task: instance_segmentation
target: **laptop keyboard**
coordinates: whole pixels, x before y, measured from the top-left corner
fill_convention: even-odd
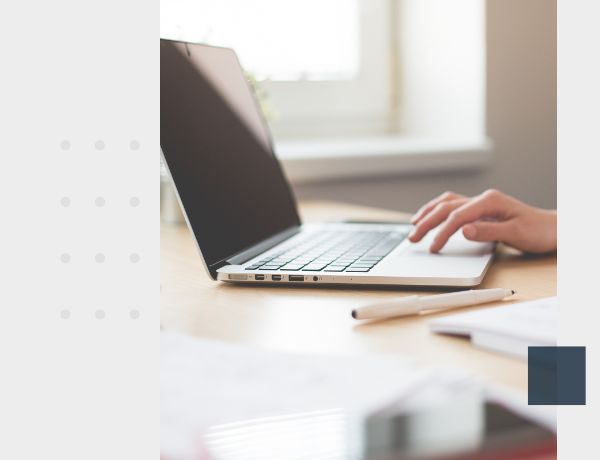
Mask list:
[[[392,231],[368,231],[323,232],[279,253],[268,256],[245,268],[245,270],[296,271],[351,272],[368,272],[406,238],[408,232]]]

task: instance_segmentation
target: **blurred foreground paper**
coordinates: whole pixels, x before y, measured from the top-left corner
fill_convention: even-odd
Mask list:
[[[310,432],[311,447],[322,451],[328,447],[318,443],[333,443],[346,440],[347,416],[363,415],[374,408],[414,391],[426,380],[429,373],[407,359],[382,356],[324,356],[284,354],[217,342],[163,334],[161,341],[161,452],[168,460],[210,458],[202,456],[204,438],[218,444],[219,439],[215,439],[215,426],[222,433],[243,428],[244,434],[249,432],[244,422],[251,420],[254,434],[273,429],[273,421],[277,421],[280,427],[303,426],[306,432],[313,427],[319,427]],[[286,441],[272,436],[273,447]]]

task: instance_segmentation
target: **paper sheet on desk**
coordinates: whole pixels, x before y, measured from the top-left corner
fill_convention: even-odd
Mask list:
[[[503,306],[486,308],[471,312],[450,315],[434,319],[430,323],[431,330],[435,332],[470,336],[474,345],[495,351],[527,359],[528,346],[551,346],[556,345],[558,330],[558,302],[556,296],[527,302],[513,303]]]
[[[161,338],[161,452],[169,459],[197,458],[197,449],[202,433],[214,425],[262,417],[337,409],[360,414],[400,397],[414,389],[427,377],[429,371],[420,369],[411,361],[394,357],[370,356],[356,357],[342,356],[338,357],[295,355],[265,351],[234,345],[173,335],[164,334]]]

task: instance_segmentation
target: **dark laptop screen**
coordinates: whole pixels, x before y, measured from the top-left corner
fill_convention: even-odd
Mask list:
[[[161,40],[160,103],[161,147],[190,223],[207,265],[211,266],[275,234],[300,224],[295,202],[278,162],[273,154],[268,133],[236,57],[232,50]]]

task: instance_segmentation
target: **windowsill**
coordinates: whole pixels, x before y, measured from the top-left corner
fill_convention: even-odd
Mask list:
[[[294,184],[300,184],[335,179],[397,175],[438,172],[478,171],[491,164],[493,147],[490,140],[486,139],[467,141],[399,136],[322,139],[300,141],[281,141],[276,143],[276,151],[288,178]]]

